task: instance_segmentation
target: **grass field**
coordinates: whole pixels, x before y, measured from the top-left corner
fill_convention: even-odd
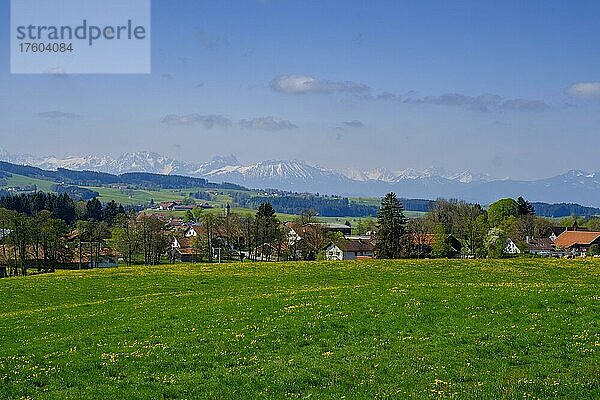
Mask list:
[[[600,350],[599,311],[600,263],[590,261],[530,260],[498,261],[430,261],[183,265],[66,272],[0,280],[0,399],[114,399],[365,398],[592,399],[600,398]]]

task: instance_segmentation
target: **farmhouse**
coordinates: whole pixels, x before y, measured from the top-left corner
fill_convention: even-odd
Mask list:
[[[571,231],[590,231],[587,229],[578,227],[576,223],[573,227],[551,227],[552,231],[549,237],[552,241],[555,241],[558,236],[564,232]]]
[[[328,260],[353,260],[363,258],[374,258],[374,246],[371,241],[360,239],[344,239],[335,242],[331,242],[325,249],[325,253]]]
[[[525,243],[526,249],[529,253],[537,255],[544,256],[558,255],[554,242],[549,238],[533,238],[526,236]]]
[[[71,269],[76,268],[82,269],[95,268],[110,268],[118,266],[118,256],[115,250],[108,246],[101,240],[90,240],[80,236],[78,230],[73,230],[67,238],[67,249],[72,255],[71,259],[64,264],[65,268]]]
[[[347,225],[338,223],[308,223],[303,226],[306,227],[321,228],[323,231],[328,232],[336,233],[337,232],[341,233],[345,236],[347,235],[351,235],[351,227]]]
[[[554,244],[559,248],[574,255],[585,255],[592,244],[596,244],[600,245],[600,232],[584,231],[566,231],[562,233],[555,239]]]
[[[173,237],[171,245],[171,261],[174,262],[176,261],[181,262],[192,262],[196,261],[198,257],[197,255],[198,251],[192,247],[192,236],[185,237]]]
[[[510,238],[508,238],[504,250],[504,254],[512,255],[516,255],[521,254],[521,251],[515,242]]]
[[[205,229],[200,227],[199,225],[192,225],[187,228],[184,232],[184,236],[187,238],[195,237],[207,233]]]
[[[168,201],[170,202],[161,202],[159,206],[159,210],[173,211],[178,204],[179,203],[172,201]]]
[[[412,245],[418,248],[423,256],[429,256],[431,252],[432,248],[435,243],[436,239],[436,234],[426,233],[428,234],[414,234],[410,235],[410,240]],[[460,254],[462,249],[462,245],[458,239],[454,236],[450,234],[447,238],[449,242],[452,253],[456,254]]]

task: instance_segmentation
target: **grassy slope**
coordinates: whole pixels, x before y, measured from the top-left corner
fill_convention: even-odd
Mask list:
[[[598,294],[600,262],[543,260],[457,261],[427,261],[201,265],[183,265],[66,272],[50,275],[0,280],[0,398],[72,399],[229,398],[423,398],[539,398],[600,399],[599,314]]]
[[[56,183],[50,181],[33,178],[13,174],[11,177],[5,179],[6,183],[6,186],[22,186],[33,185],[33,184],[37,185],[38,190],[45,191],[51,191],[52,186],[56,185]]]
[[[166,189],[158,191],[146,190],[122,190],[114,188],[102,187],[85,187],[92,190],[97,191],[100,195],[99,199],[103,202],[108,202],[112,200],[124,205],[147,205],[152,198],[157,203],[169,201],[181,201],[191,193],[201,190],[207,190],[204,188],[191,188],[174,191]],[[39,190],[47,191],[51,191],[51,188],[55,183],[48,181],[31,178],[18,175],[14,175],[7,179],[7,186],[22,186],[36,184]],[[216,201],[207,201],[212,205],[219,210],[228,203],[232,204],[232,198],[227,194],[230,190],[223,190],[225,194],[217,196]],[[347,217],[324,217],[323,220],[330,222],[344,222],[348,220],[354,224],[364,218]],[[254,215],[256,210],[245,208],[234,208],[232,211],[239,214],[249,214]],[[296,219],[297,215],[278,213],[279,219],[283,221],[290,221]],[[404,213],[410,217],[414,217],[419,216],[423,213],[409,211]],[[207,202],[205,200],[198,200],[199,203]],[[183,213],[174,213],[177,215],[183,215]],[[250,190],[249,194],[256,194]]]

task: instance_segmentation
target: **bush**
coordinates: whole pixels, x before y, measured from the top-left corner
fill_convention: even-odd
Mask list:
[[[595,256],[600,255],[600,245],[596,244],[592,244],[589,249],[587,254],[591,256]]]

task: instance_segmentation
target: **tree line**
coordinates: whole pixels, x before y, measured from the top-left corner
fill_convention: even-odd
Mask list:
[[[0,266],[6,266],[10,276],[25,275],[29,267],[42,271],[51,271],[63,264],[76,262],[82,267],[82,261],[93,267],[99,265],[103,249],[110,247],[128,264],[138,263],[152,265],[167,261],[174,262],[178,258],[172,245],[177,237],[193,250],[193,261],[240,260],[314,260],[322,258],[325,245],[343,238],[341,234],[328,232],[319,219],[318,213],[311,209],[302,210],[295,220],[283,224],[278,219],[273,205],[268,202],[260,203],[255,214],[243,215],[228,212],[218,213],[202,210],[199,206],[187,213],[188,225],[177,227],[169,226],[166,220],[154,214],[138,213],[112,201],[103,205],[96,197],[88,201],[74,201],[67,194],[38,193],[0,198]],[[513,238],[519,246],[529,237],[541,238],[550,236],[553,225],[550,220],[536,215],[534,206],[523,198],[498,200],[486,209],[480,205],[457,200],[438,200],[432,203],[428,212],[424,217],[408,219],[404,214],[404,206],[393,192],[383,198],[375,219],[371,218],[362,219],[354,228],[354,233],[374,235],[376,257],[381,258],[457,257],[453,238],[461,244],[461,255],[474,258],[503,257],[507,238]],[[593,230],[600,230],[600,219],[581,221],[571,217],[558,223],[585,226]],[[196,226],[196,235],[185,239],[182,232],[190,226]]]
[[[536,216],[533,205],[521,197],[516,200],[510,198],[498,200],[486,210],[480,205],[457,200],[436,200],[425,217],[407,220],[404,215],[404,208],[394,193],[389,193],[382,201],[376,224],[377,228],[376,254],[380,258],[420,258],[424,256],[451,257],[455,255],[449,241],[451,236],[457,239],[462,246],[462,255],[475,258],[494,257],[503,257],[508,238],[515,239],[522,247],[527,238],[547,238],[552,232],[553,223],[545,218]],[[430,241],[420,240],[423,236],[434,234],[434,243],[430,246]],[[426,253],[423,248],[425,243],[432,248]]]

